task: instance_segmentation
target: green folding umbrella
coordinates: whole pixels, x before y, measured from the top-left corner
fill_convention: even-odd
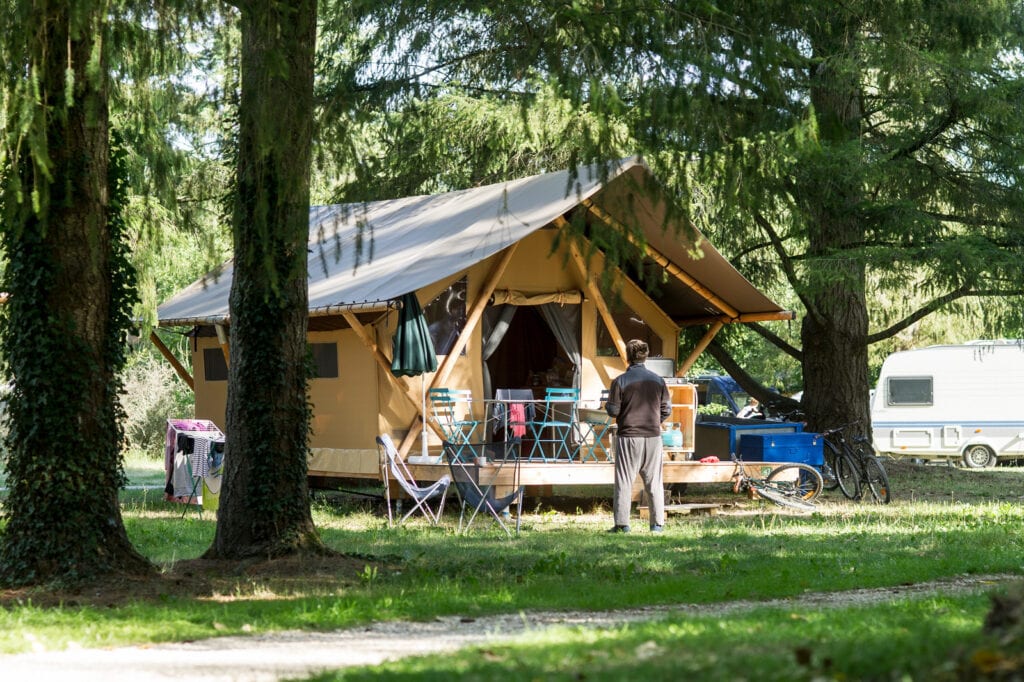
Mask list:
[[[415,292],[410,292],[402,296],[397,328],[393,338],[393,357],[391,372],[396,376],[421,376],[421,413],[425,419],[426,406],[424,373],[437,371],[437,357],[427,324]],[[427,456],[427,439],[425,420],[421,434],[423,455]]]

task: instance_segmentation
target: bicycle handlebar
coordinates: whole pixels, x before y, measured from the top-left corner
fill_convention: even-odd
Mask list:
[[[821,432],[823,436],[827,437],[834,434],[842,432],[852,427],[860,426],[861,422],[860,420],[856,420]]]

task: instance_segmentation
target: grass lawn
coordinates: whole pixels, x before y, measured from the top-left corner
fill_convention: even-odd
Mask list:
[[[421,658],[337,675],[340,680],[376,677],[570,678],[583,669],[589,679],[674,678],[681,672],[702,679],[774,679],[928,677],[954,674],[964,658],[993,646],[980,632],[989,601],[983,594],[929,597],[866,607],[829,608],[801,607],[799,597],[807,593],[893,586],[959,576],[1024,573],[1024,469],[1002,468],[981,471],[889,464],[896,501],[884,507],[848,501],[830,492],[810,515],[737,498],[721,486],[690,486],[685,495],[693,501],[715,500],[740,504],[716,516],[671,516],[664,534],[605,535],[611,522],[606,501],[581,500],[557,507],[533,500],[524,516],[522,536],[511,540],[487,525],[456,536],[457,506],[451,504],[441,529],[418,522],[388,530],[378,501],[334,492],[317,494],[313,515],[326,543],[344,555],[335,560],[217,565],[196,560],[213,540],[214,518],[164,502],[160,490],[128,490],[123,493],[123,517],[133,543],[164,570],[160,581],[99,586],[91,590],[2,592],[0,651],[188,640],[219,635],[294,629],[336,629],[384,619],[430,619],[439,615],[476,616],[536,609],[600,610],[658,604],[708,604],[793,597],[793,605],[687,618],[666,618],[613,630],[547,629],[524,641],[464,654]],[[155,470],[162,483],[162,463]]]

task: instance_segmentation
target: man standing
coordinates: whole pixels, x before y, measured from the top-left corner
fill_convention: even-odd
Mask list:
[[[616,419],[617,429],[613,507],[615,526],[608,532],[630,532],[629,523],[633,482],[639,472],[643,480],[650,507],[651,532],[661,532],[664,524],[664,492],[662,480],[663,457],[662,452],[661,425],[671,414],[671,400],[665,380],[644,366],[649,352],[648,345],[640,340],[634,339],[625,344],[629,366],[626,372],[612,381],[606,406],[607,413]]]

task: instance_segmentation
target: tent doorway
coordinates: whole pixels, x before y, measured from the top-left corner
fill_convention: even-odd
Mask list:
[[[579,326],[577,313],[575,324],[571,324],[576,348],[568,351],[563,347],[539,306],[515,306],[514,312],[505,310],[504,318],[507,324],[507,329],[486,361],[487,369],[490,379],[490,397],[497,388],[521,388],[538,389],[541,398],[545,387],[572,387],[575,381],[576,365],[571,354],[579,351]],[[496,306],[491,309],[492,317],[502,316],[500,309],[512,306]],[[578,306],[570,306],[578,311]]]

